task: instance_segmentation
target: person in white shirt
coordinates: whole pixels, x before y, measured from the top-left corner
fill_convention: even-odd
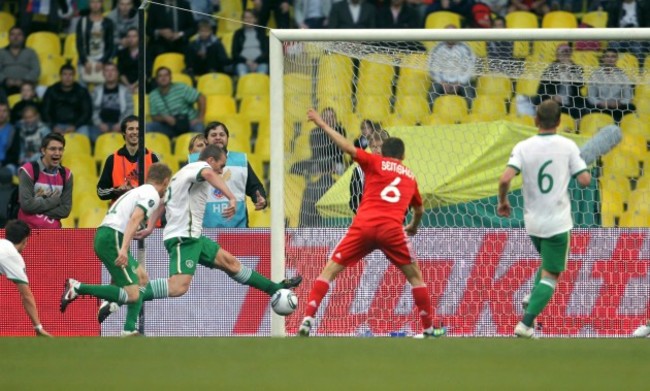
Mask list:
[[[580,186],[587,187],[591,181],[591,175],[577,145],[571,140],[556,133],[560,122],[561,109],[557,102],[547,99],[538,106],[535,121],[538,128],[538,134],[518,143],[513,149],[506,168],[499,181],[497,213],[501,216],[510,217],[511,208],[507,195],[513,178],[521,172],[523,179],[524,219],[525,227],[542,259],[542,264],[536,275],[534,286],[526,305],[523,318],[516,326],[514,332],[516,336],[524,338],[535,338],[534,329],[534,320],[546,306],[553,295],[559,276],[566,268],[570,242],[570,231],[573,226],[568,188],[571,178],[575,177]]]
[[[43,327],[40,321],[35,299],[29,285],[24,259],[21,254],[26,246],[31,230],[29,226],[24,222],[19,220],[10,220],[5,227],[5,238],[0,240],[0,274],[5,275],[10,281],[14,282],[20,295],[23,306],[33,325],[37,336],[41,336],[52,337]]]
[[[92,285],[83,283],[71,278],[67,280],[65,290],[61,298],[60,309],[64,313],[68,305],[80,295],[90,295],[117,304],[129,304],[122,336],[137,335],[136,324],[142,305],[143,297],[140,293],[140,283],[146,284],[147,277],[146,273],[136,259],[131,255],[129,248],[137,229],[155,214],[169,185],[172,172],[168,166],[162,163],[154,163],[149,168],[146,183],[125,193],[113,203],[96,232],[94,240],[94,251],[111,275],[112,285]]]
[[[143,294],[145,301],[170,297],[180,297],[188,291],[196,269],[199,264],[208,268],[222,270],[231,278],[239,283],[250,286],[271,295],[280,289],[294,288],[300,284],[302,277],[297,276],[275,283],[243,264],[234,256],[208,237],[202,235],[203,222],[208,195],[207,189],[211,186],[230,201],[221,208],[223,216],[228,219],[235,215],[237,205],[235,196],[228,187],[221,175],[226,164],[226,152],[217,145],[207,145],[200,153],[198,161],[187,164],[173,177],[164,203],[144,230],[138,232],[135,239],[142,239],[151,233],[158,217],[165,211],[167,220],[163,233],[164,244],[170,256],[170,278],[151,280]]]
[[[433,82],[430,98],[432,104],[438,96],[445,95],[457,95],[462,96],[468,99],[468,105],[471,105],[471,98],[473,98],[473,89],[470,84],[471,80],[475,75],[474,71],[476,58],[471,48],[466,44],[462,42],[448,41],[450,42],[441,42],[433,47],[429,55],[428,64],[429,74]],[[454,29],[458,27],[453,25],[447,25],[445,29]]]

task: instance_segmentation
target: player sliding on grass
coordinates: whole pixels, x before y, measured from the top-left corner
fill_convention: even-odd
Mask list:
[[[509,217],[511,209],[507,196],[512,179],[521,172],[523,176],[524,220],[526,229],[542,259],[542,264],[536,275],[534,285],[522,320],[515,326],[514,335],[524,338],[535,338],[534,329],[535,318],[540,314],[552,297],[560,275],[565,270],[570,246],[570,231],[573,226],[568,188],[569,182],[572,176],[576,178],[579,185],[585,187],[591,183],[591,175],[577,145],[572,141],[555,133],[560,123],[561,109],[555,101],[546,100],[538,106],[535,122],[539,129],[538,134],[519,143],[514,147],[506,168],[499,181],[499,201],[497,213],[502,216]]]
[[[365,176],[365,186],[361,203],[352,224],[343,238],[332,253],[330,259],[312,286],[308,299],[304,318],[299,328],[299,335],[308,337],[315,321],[314,317],[332,282],[341,271],[357,262],[376,249],[381,250],[392,263],[401,270],[412,287],[412,294],[419,313],[424,331],[421,337],[437,337],[445,335],[446,329],[433,327],[431,300],[415,256],[412,252],[407,235],[415,236],[424,211],[422,201],[414,174],[403,163],[405,149],[403,141],[398,138],[387,138],[383,143],[381,150],[383,156],[370,154],[361,149],[355,148],[353,144],[329,126],[314,109],[310,109],[307,114],[309,119],[322,129],[342,151],[349,154],[361,167]],[[401,226],[408,206],[414,209],[412,222],[405,227]]]
[[[146,273],[140,268],[138,263],[129,251],[129,246],[140,224],[156,213],[168,187],[172,173],[169,167],[161,163],[153,163],[149,169],[147,176],[147,183],[129,191],[116,200],[109,210],[96,232],[94,240],[94,251],[109,272],[112,278],[112,285],[93,285],[85,284],[73,279],[67,279],[64,293],[61,298],[60,311],[64,312],[69,304],[80,295],[91,295],[112,302],[120,304],[128,303],[128,308],[122,336],[137,335],[136,323],[143,301],[139,286],[140,280],[139,275],[146,279]]]
[[[226,153],[217,145],[207,145],[199,155],[199,161],[187,164],[173,176],[163,204],[149,221],[147,228],[137,233],[135,237],[140,239],[150,235],[158,218],[166,210],[167,223],[163,232],[164,244],[170,256],[169,278],[152,280],[145,288],[142,295],[145,301],[170,297],[178,297],[187,293],[198,263],[209,268],[222,270],[237,282],[256,288],[270,295],[283,288],[294,288],[300,284],[302,277],[298,276],[275,283],[239,262],[237,258],[222,248],[217,243],[202,235],[203,219],[206,207],[207,193],[206,187],[212,186],[219,190],[230,202],[223,210],[223,216],[228,219],[234,215],[236,204],[234,196],[220,175],[226,162]]]

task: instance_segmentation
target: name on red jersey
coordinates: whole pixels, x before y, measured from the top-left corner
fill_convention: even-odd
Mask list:
[[[414,179],[414,175],[411,170],[397,162],[383,160],[381,166],[381,171],[389,171],[399,173],[397,174],[406,176],[411,179]]]

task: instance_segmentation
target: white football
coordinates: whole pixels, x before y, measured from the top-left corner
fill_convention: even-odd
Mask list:
[[[284,316],[289,315],[295,311],[298,305],[298,298],[296,294],[292,291],[288,289],[280,289],[272,295],[271,300],[271,305],[274,312],[279,315]]]

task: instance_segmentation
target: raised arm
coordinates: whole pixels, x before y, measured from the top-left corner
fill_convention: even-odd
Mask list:
[[[322,118],[317,111],[312,108],[310,108],[307,113],[308,119],[314,122],[314,124],[324,130],[327,135],[344,153],[348,153],[354,158],[356,155],[356,149],[351,141],[346,138],[328,125]]]
[[[508,165],[499,180],[498,195],[498,201],[497,214],[504,217],[509,217],[511,210],[507,195],[509,191],[511,182],[513,178],[517,175],[517,171],[512,167]]]

